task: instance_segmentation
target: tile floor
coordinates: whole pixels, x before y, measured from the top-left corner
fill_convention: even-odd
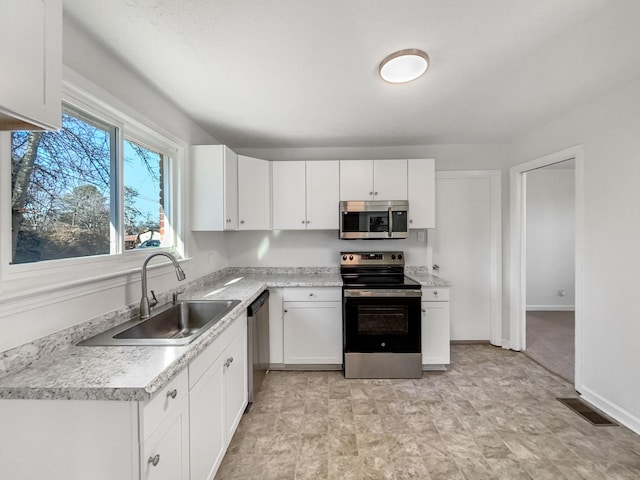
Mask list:
[[[624,427],[593,427],[554,398],[575,395],[572,386],[522,354],[484,345],[458,345],[452,347],[452,366],[446,373],[427,373],[419,380],[347,380],[338,372],[270,372],[253,407],[243,418],[215,479],[287,480],[320,479],[418,479],[423,480],[544,479],[640,479],[640,437]]]

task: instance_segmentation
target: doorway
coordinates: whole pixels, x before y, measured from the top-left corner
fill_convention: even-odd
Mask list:
[[[579,390],[581,343],[580,339],[582,284],[582,197],[583,154],[581,145],[511,167],[511,209],[510,222],[511,249],[510,260],[510,323],[509,348],[552,362],[546,367],[571,381]],[[557,198],[562,198],[566,205],[571,203],[574,209],[560,213],[558,205],[554,206],[551,190],[557,192],[567,188],[567,182],[575,187],[573,192],[561,192]],[[560,262],[558,255],[572,256],[573,262]],[[572,343],[573,349],[565,347],[567,342]],[[565,253],[559,253],[561,242]],[[535,330],[529,330],[537,323],[539,328]],[[572,219],[567,221],[566,214],[572,215]],[[527,196],[529,186],[533,191]],[[528,334],[534,335],[528,340]]]
[[[571,159],[524,172],[525,207],[524,211],[526,271],[525,280],[525,297],[526,313],[525,318],[524,353],[549,370],[573,384],[575,365],[575,170],[575,160]]]

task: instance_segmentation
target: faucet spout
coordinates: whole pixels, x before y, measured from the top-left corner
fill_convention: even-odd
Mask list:
[[[141,277],[142,295],[140,303],[140,319],[147,319],[150,315],[150,303],[147,294],[147,265],[151,259],[157,256],[164,256],[170,259],[174,266],[178,280],[181,281],[185,280],[186,276],[183,270],[174,256],[166,252],[155,252],[151,254],[144,260],[141,273]]]

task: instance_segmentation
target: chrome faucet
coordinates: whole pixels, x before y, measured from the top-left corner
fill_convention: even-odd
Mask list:
[[[157,256],[166,256],[171,260],[175,268],[176,274],[179,281],[183,281],[186,277],[184,272],[173,255],[166,252],[156,252],[149,255],[145,260],[142,267],[141,277],[142,291],[142,295],[140,303],[140,319],[147,319],[150,315],[150,308],[156,305],[158,302],[153,291],[152,292],[152,300],[150,302],[147,296],[147,275],[146,271],[148,262],[153,258]]]

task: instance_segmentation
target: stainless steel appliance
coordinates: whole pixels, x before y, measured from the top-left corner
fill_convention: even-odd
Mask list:
[[[402,200],[400,201],[343,201],[339,202],[340,218],[340,238],[345,239],[392,239],[407,238],[409,233],[408,226],[408,212],[409,206],[408,201]]]
[[[265,290],[248,308],[247,312],[248,320],[248,399],[249,403],[253,402],[263,380],[268,371],[270,355],[269,342],[269,291]]]
[[[404,275],[404,253],[399,251],[389,252],[341,252],[341,273],[343,280],[343,316],[344,372],[346,378],[422,378],[421,345],[421,284]]]

